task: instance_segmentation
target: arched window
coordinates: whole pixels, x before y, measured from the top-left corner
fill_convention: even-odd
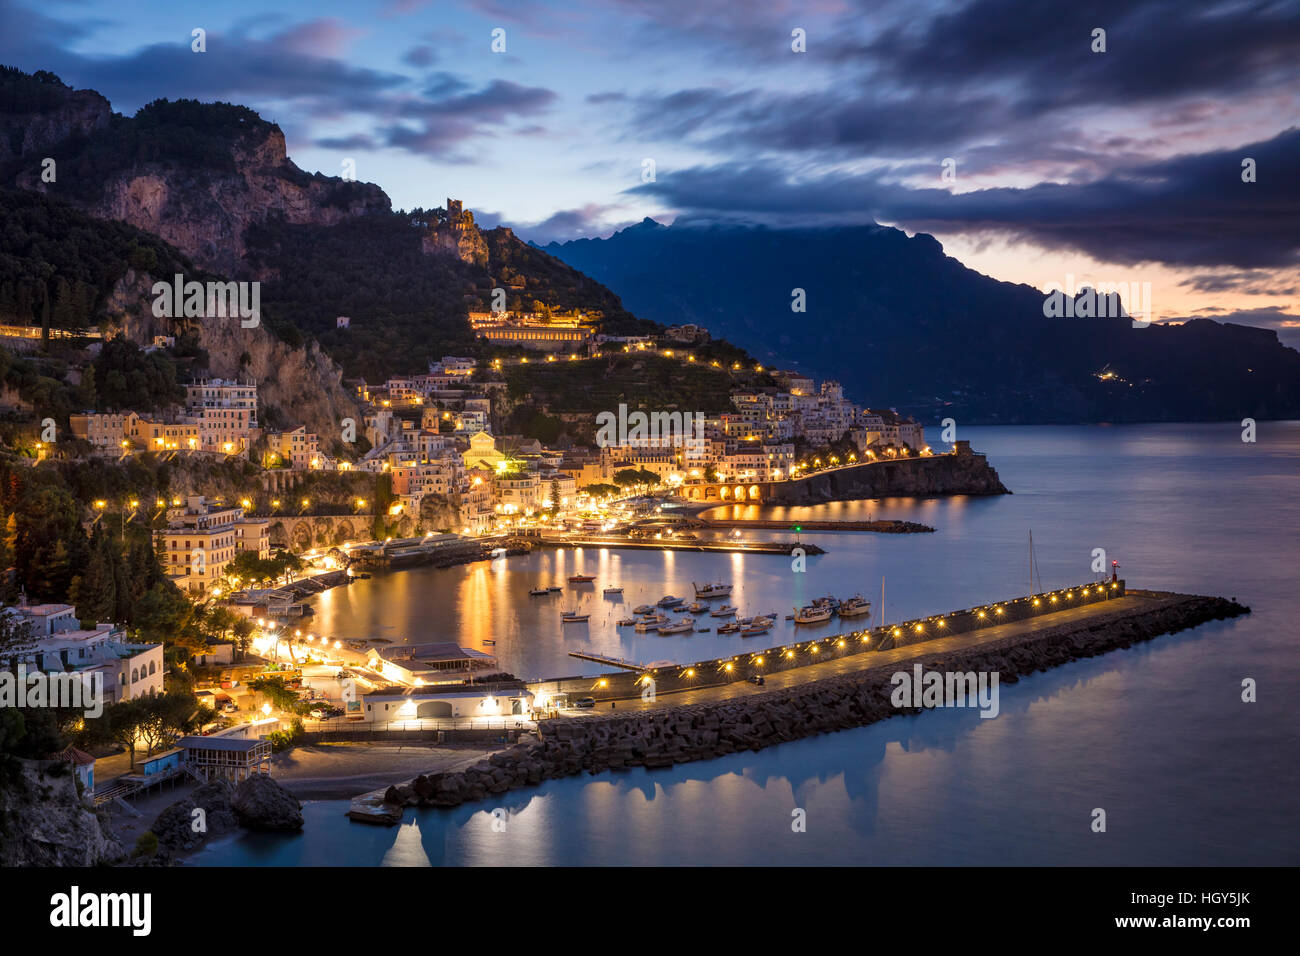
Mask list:
[[[133,668],[132,672],[131,681],[133,683],[137,682],[139,678],[139,674],[138,669]]]
[[[156,671],[156,662],[152,661],[149,664],[149,668],[148,672],[150,676],[154,675]]]

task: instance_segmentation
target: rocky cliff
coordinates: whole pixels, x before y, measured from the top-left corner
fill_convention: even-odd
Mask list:
[[[65,762],[14,759],[21,769],[0,791],[0,866],[95,866],[117,861],[125,856],[121,846],[101,828],[100,819],[78,792],[77,779]]]
[[[805,505],[838,500],[871,499],[885,497],[927,497],[953,495],[989,495],[1010,493],[983,454],[940,455],[894,461],[871,462],[855,467],[814,474],[806,478],[774,485],[770,504]]]

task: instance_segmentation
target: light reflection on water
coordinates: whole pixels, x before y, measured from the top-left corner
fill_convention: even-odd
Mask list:
[[[1079,863],[1164,864],[1300,863],[1296,842],[1299,663],[1294,649],[1296,533],[1300,528],[1300,425],[1263,422],[1258,445],[1242,445],[1236,425],[968,429],[1015,495],[989,499],[838,503],[777,514],[778,519],[885,517],[930,523],[937,535],[803,535],[829,549],[798,576],[780,556],[598,551],[543,553],[493,572],[486,566],[392,574],[323,595],[316,624],[326,633],[476,641],[490,633],[505,664],[522,675],[590,672],[564,655],[578,645],[625,657],[699,659],[734,649],[741,639],[714,635],[661,638],[621,634],[593,611],[592,626],[577,634],[558,625],[559,598],[528,599],[527,589],[584,570],[600,576],[586,606],[601,607],[600,587],[623,583],[625,608],[668,592],[688,596],[691,580],[731,579],[743,610],[769,610],[825,593],[878,595],[880,575],[887,575],[889,618],[934,612],[1022,593],[1027,584],[1026,535],[1033,528],[1042,578],[1049,587],[1086,578],[1093,547],[1106,547],[1133,585],[1238,596],[1255,612],[1002,686],[1000,718],[981,721],[974,712],[939,711],[670,770],[574,777],[449,811],[408,811],[408,826],[390,831],[346,822],[340,801],[309,804],[306,837],[240,836],[200,855],[200,864],[420,863],[447,864]],[[1240,703],[1240,680],[1249,675],[1260,681],[1260,703]],[[1095,835],[1087,826],[1094,806],[1107,809],[1109,832]],[[492,831],[490,811],[500,805],[511,813],[505,833]],[[794,807],[807,810],[807,833],[790,832]]]

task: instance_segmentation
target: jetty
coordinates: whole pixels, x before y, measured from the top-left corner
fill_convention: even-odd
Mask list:
[[[453,807],[497,793],[571,775],[639,767],[652,769],[749,750],[919,712],[924,708],[894,704],[892,674],[920,666],[958,674],[991,673],[1010,684],[1022,676],[1203,624],[1249,613],[1249,608],[1226,598],[1126,588],[1124,581],[1112,579],[889,624],[691,664],[647,665],[643,670],[528,683],[539,707],[562,694],[593,698],[596,706],[584,713],[537,720],[537,737],[529,737],[459,772],[423,774],[406,784],[368,795],[369,805],[353,807],[352,819],[370,823],[396,823],[407,806]]]
[[[583,547],[640,550],[663,550],[725,553],[750,553],[791,555],[796,547],[809,555],[817,555],[826,553],[824,549],[812,544],[796,542],[780,542],[772,541],[758,542],[658,539],[635,539],[624,537],[566,537],[544,537],[532,539],[538,546],[558,548],[571,547]]]

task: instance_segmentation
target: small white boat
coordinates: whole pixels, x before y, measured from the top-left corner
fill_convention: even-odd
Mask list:
[[[684,599],[671,595],[666,595],[660,599],[657,603],[659,607],[667,608],[674,607],[679,604],[683,603]]]
[[[590,614],[574,612],[562,612],[561,617],[562,623],[578,623],[588,621]]]
[[[832,615],[832,610],[829,606],[816,604],[797,609],[794,616],[795,624],[812,624],[828,621]]]
[[[634,614],[651,614],[654,610],[654,606],[642,604],[632,609]]]
[[[843,618],[848,618],[860,616],[870,613],[871,607],[870,603],[859,595],[851,598],[839,604],[838,611],[839,616]]]
[[[657,631],[661,635],[683,633],[694,629],[694,621],[684,621],[660,626]]]
[[[624,589],[621,587],[606,587],[602,593],[607,596],[612,595],[621,595]]]
[[[709,610],[708,606],[698,601],[688,605],[686,609],[693,614],[703,614]]]
[[[704,599],[711,598],[726,597],[730,595],[734,585],[720,583],[701,585],[697,583],[693,583],[696,598]]]
[[[733,621],[718,627],[716,632],[721,634],[726,633],[733,633],[738,631],[741,629],[742,625],[737,622]]]
[[[648,633],[657,631],[660,627],[669,623],[667,619],[660,616],[659,617],[649,618],[634,622],[634,630],[638,633]]]
[[[773,624],[769,619],[757,619],[752,623],[741,628],[740,633],[742,637],[761,635],[767,632]]]
[[[710,611],[710,616],[719,618],[736,616],[737,608],[733,606],[725,604],[714,610]]]
[[[617,626],[634,626],[637,622],[635,618],[625,618],[617,621]]]

